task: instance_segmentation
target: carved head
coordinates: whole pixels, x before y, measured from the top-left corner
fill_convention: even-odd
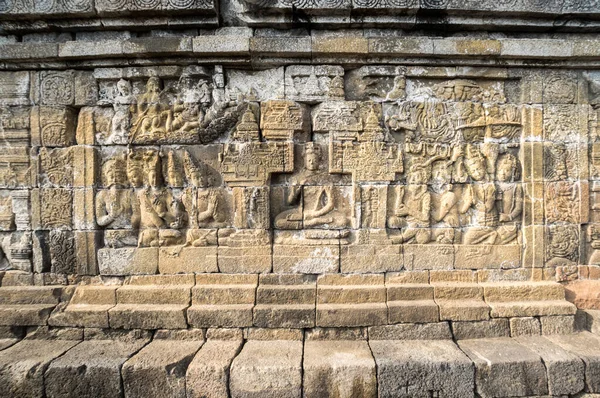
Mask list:
[[[470,177],[475,181],[484,181],[488,178],[485,159],[481,153],[478,148],[469,145],[467,148],[466,155],[464,163],[466,170]]]
[[[451,182],[452,172],[452,162],[442,160],[440,161],[436,161],[432,163],[432,177],[434,184],[442,185],[447,184]]]
[[[144,170],[148,186],[153,188],[160,187],[162,183],[162,166],[161,159],[157,151],[150,150],[145,152],[143,156],[144,166]]]
[[[513,182],[520,179],[519,165],[517,159],[513,154],[507,153],[502,155],[498,158],[497,163],[496,173],[498,181],[505,182]]]
[[[102,167],[102,171],[105,179],[105,183],[107,187],[118,186],[116,187],[121,187],[126,185],[127,175],[125,171],[124,162],[122,158],[117,157],[106,160]]]
[[[413,157],[407,174],[407,184],[426,184],[431,177],[431,162],[423,157]]]
[[[128,154],[127,161],[127,176],[130,183],[133,187],[141,187],[143,184],[144,171],[143,168],[142,158],[140,153],[130,150]]]
[[[181,75],[177,85],[179,90],[188,90],[193,88],[194,84],[194,82],[192,76],[187,73],[185,73]]]
[[[320,147],[312,142],[308,142],[305,147],[305,166],[307,170],[312,171],[316,171],[319,169],[319,165],[321,158],[321,154]]]
[[[146,84],[146,92],[151,93],[157,93],[161,91],[162,85],[160,78],[154,76],[149,78]]]
[[[132,88],[130,82],[126,80],[122,79],[120,79],[117,83],[117,90],[119,95],[124,96],[130,95],[132,91]]]

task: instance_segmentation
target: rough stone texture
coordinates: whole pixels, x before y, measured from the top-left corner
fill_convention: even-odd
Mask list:
[[[81,343],[56,360],[52,362],[45,374],[46,393],[48,397],[79,396],[118,396],[124,393],[121,381],[121,367],[128,359],[146,344],[147,340],[132,341],[128,342],[109,340],[90,340]]]
[[[37,397],[44,396],[44,384],[45,378],[44,374],[49,365],[54,359],[59,357],[73,347],[77,345],[78,341],[57,340],[53,341],[41,340],[24,340],[17,344],[0,352],[0,395],[8,397],[14,396],[25,397]]]
[[[539,319],[532,317],[525,317],[523,318],[518,317],[514,318],[510,318],[510,331],[511,337],[515,337],[537,335],[541,335],[541,325]]]
[[[379,345],[378,355],[400,365],[378,380],[378,395],[439,396],[540,396],[577,394],[583,378],[575,358],[542,339],[573,339],[565,350],[584,357],[585,372],[594,372],[594,336],[585,333],[591,355],[575,331],[586,328],[598,334],[600,255],[600,13],[599,0],[372,0],[0,0],[0,353],[16,352],[26,339],[54,341],[85,339],[89,350],[74,348],[56,361],[73,378],[52,384],[81,396],[106,395],[92,387],[112,388],[110,395],[199,395],[236,396],[312,395],[369,396],[376,390],[369,378],[375,368],[364,344]],[[477,359],[476,386],[459,351],[456,342]],[[140,353],[106,345],[111,341],[132,345],[155,339]],[[184,366],[206,338],[184,380]],[[380,349],[385,343],[402,347],[398,353]],[[125,382],[116,387],[124,361]],[[100,371],[102,354],[111,367]],[[542,386],[542,373],[548,378],[548,392]],[[75,366],[62,361],[73,353]],[[74,381],[81,374],[81,392]]]
[[[449,397],[460,397],[471,396],[474,388],[473,369],[473,363],[450,341],[428,340],[411,340],[401,341],[380,340],[369,342],[377,365],[378,393],[380,397],[428,397],[433,393]]]
[[[509,337],[510,335],[509,321],[506,319],[493,319],[488,321],[472,322],[452,322],[452,330],[454,338],[458,340],[469,339],[503,337]]]
[[[558,345],[567,351],[577,356],[582,359],[585,365],[585,381],[586,391],[593,393],[600,393],[600,339],[594,335],[586,332],[569,335],[556,335],[546,336],[547,339]]]
[[[186,397],[186,369],[202,345],[202,341],[154,340],[131,358],[122,366],[123,388],[126,397]]]
[[[483,397],[490,397],[503,396],[510,397],[544,395],[548,393],[548,387],[546,370],[540,356],[533,351],[511,339],[505,338],[497,338],[493,339],[463,340],[458,343],[460,347],[469,357],[475,365],[475,383],[477,393]]]
[[[186,375],[186,387],[187,397],[191,397],[198,398],[202,397],[211,398],[218,398],[227,396],[229,390],[230,368],[232,362],[239,352],[243,344],[240,335],[239,338],[230,340],[210,339],[205,343],[189,365]]]
[[[544,338],[540,337],[522,337],[515,340],[539,355],[542,359],[547,372],[548,384],[548,393],[553,396],[565,395],[578,393],[584,389],[584,365],[582,360],[578,357],[566,351],[559,346]]]
[[[303,396],[307,398],[329,396],[342,398],[347,397],[377,397],[377,387],[375,363],[367,341],[343,341],[306,341],[304,347],[303,374]]]
[[[302,342],[288,341],[278,340],[280,341],[247,341],[240,353],[233,361],[230,372],[230,392],[232,397],[241,398],[275,397],[288,398],[300,398],[302,388]]]

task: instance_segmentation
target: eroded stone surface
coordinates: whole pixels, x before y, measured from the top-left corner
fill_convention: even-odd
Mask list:
[[[232,362],[230,376],[230,392],[233,397],[245,398],[262,397],[278,397],[295,398],[301,396],[302,380],[302,342],[281,340],[275,341],[255,341],[247,341],[239,355]]]

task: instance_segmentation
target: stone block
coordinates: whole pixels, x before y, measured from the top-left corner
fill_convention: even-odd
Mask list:
[[[182,38],[176,37],[153,37],[151,38],[136,38],[123,41],[122,46],[123,54],[183,54],[192,52],[192,39],[186,37]]]
[[[44,393],[44,374],[50,363],[62,355],[76,345],[78,341],[56,340],[24,340],[19,343],[7,349],[0,351],[0,395],[6,397],[34,397],[49,396],[48,392]]]
[[[594,393],[600,393],[600,338],[588,332],[566,335],[554,335],[544,336],[548,339],[570,353],[582,359],[585,365],[585,388],[587,392]]]
[[[454,265],[455,269],[471,269],[494,268],[502,268],[507,269],[516,268],[521,266],[521,255],[522,249],[521,245],[470,245],[464,244],[462,245],[456,245],[456,257]]]
[[[268,55],[291,57],[305,57],[311,55],[311,37],[252,37],[250,40],[250,50],[253,54]]]
[[[192,38],[193,52],[204,55],[215,56],[234,56],[245,55],[250,52],[250,41],[249,37],[225,35],[205,35]]]
[[[240,334],[239,339],[228,340],[210,339],[205,343],[189,365],[186,374],[186,386],[187,397],[192,398],[219,398],[228,396],[229,389],[230,367],[233,360],[238,354],[243,344]]]
[[[46,397],[74,396],[122,396],[124,392],[121,380],[121,367],[128,359],[145,345],[147,340],[141,340],[128,342],[109,340],[96,340],[84,341],[56,360],[52,362],[45,374]]]
[[[186,313],[187,305],[167,305],[145,304],[119,304],[109,310],[109,322],[111,328],[134,329],[174,329],[187,328]]]
[[[118,288],[116,292],[117,304],[135,304],[148,305],[152,304],[159,305],[189,305],[191,297],[191,286],[187,285],[125,285]]]
[[[217,259],[217,247],[206,246],[208,247],[186,247],[182,248],[176,247],[164,247],[159,249],[158,262],[158,270],[160,274],[193,273],[218,272]]]
[[[573,334],[575,327],[575,317],[571,315],[566,315],[564,316],[544,316],[540,317],[542,335],[561,334]]]
[[[547,372],[548,384],[548,394],[552,396],[558,396],[575,394],[582,391],[585,387],[584,380],[584,362],[577,356],[568,352],[556,344],[540,336],[518,337],[516,341],[538,354],[542,359]]]
[[[316,277],[291,274],[293,275],[261,275],[256,293],[256,305],[254,309],[254,325],[258,327],[291,327],[295,328],[314,327],[315,321]]]
[[[437,304],[432,300],[410,300],[408,301],[387,301],[388,311],[388,321],[390,324],[401,323],[418,323],[439,322],[439,309]]]
[[[98,263],[100,274],[108,276],[120,276],[146,274],[156,274],[158,270],[158,248],[121,248],[117,249],[107,248],[98,250]]]
[[[399,271],[403,269],[402,245],[391,245],[352,244],[354,245],[343,245],[340,249],[340,271],[343,273],[375,273],[382,272]]]
[[[217,257],[219,271],[225,273],[262,273],[271,271],[271,246],[265,246],[233,247],[225,246],[218,246]]]
[[[230,373],[230,391],[232,398],[267,398],[271,397],[286,398],[300,398],[302,390],[302,363],[303,345],[301,341],[248,341],[238,356],[232,362]]]
[[[388,309],[389,323],[416,323],[439,322],[439,310],[437,305],[433,299],[433,286],[423,283],[393,283],[395,278],[386,276],[387,302]]]
[[[188,366],[202,345],[203,341],[154,340],[127,361],[122,368],[123,388],[126,397],[156,397],[160,396],[181,397],[186,396],[186,373]]]
[[[339,245],[315,245],[311,246],[295,245],[285,245],[273,244],[273,271],[277,273],[295,273],[318,274],[333,272],[338,272],[339,268],[340,250]]]
[[[451,397],[462,397],[472,396],[474,388],[473,369],[473,363],[456,346],[452,341],[428,340],[411,340],[401,341],[380,340],[369,342],[377,367],[378,397],[425,397],[434,394]]]
[[[79,304],[70,304],[63,312],[54,312],[48,320],[49,326],[70,327],[105,328],[109,328],[109,320],[108,311],[115,306],[113,305],[101,305]]]
[[[452,245],[430,245],[408,244],[404,246],[404,265],[407,270],[426,270],[437,269],[449,270],[454,268],[455,260],[455,247]]]
[[[547,395],[548,387],[545,367],[539,355],[526,347],[509,338],[496,338],[492,339],[463,340],[458,342],[459,346],[475,364],[475,381],[477,393],[483,397],[511,396],[509,397]]]
[[[331,55],[335,56],[352,55],[365,55],[369,52],[368,39],[363,37],[312,37],[312,53],[315,55]]]
[[[254,328],[250,328],[244,329],[244,339],[249,340],[269,341],[276,340],[303,341],[304,334],[302,329],[280,328]]]
[[[195,327],[223,327],[227,328],[240,327],[247,327],[253,325],[253,304],[229,304],[225,305],[193,305],[187,309],[187,317],[189,324]]]
[[[30,304],[26,305],[4,305],[0,306],[0,326],[39,326],[46,325],[48,319],[57,304]]]
[[[377,387],[375,363],[369,346],[366,341],[309,341],[305,342],[303,364],[303,396],[307,398],[329,396],[342,397],[377,397]]]
[[[600,280],[579,280],[570,282],[564,285],[566,298],[570,302],[574,304],[581,309],[600,309]]]
[[[399,56],[405,56],[418,54],[422,55],[433,54],[434,50],[434,41],[429,38],[416,38],[404,37],[400,38],[396,37],[381,37],[379,38],[369,38],[369,53],[378,56],[384,55]]]
[[[447,322],[438,322],[434,323],[412,323],[369,327],[368,332],[369,340],[438,340],[451,339],[453,338],[449,323]]]
[[[252,326],[253,309],[255,301],[258,278],[255,274],[198,274],[196,278],[196,285],[192,289],[192,306],[186,311],[189,323],[197,327],[243,327]]]
[[[540,335],[541,333],[541,324],[539,318],[531,317],[515,317],[509,319],[510,325],[510,329],[511,337],[531,336]]]
[[[490,320],[475,322],[452,322],[452,328],[455,340],[457,340],[487,338],[504,337],[510,337],[510,331],[508,319],[490,319]]]

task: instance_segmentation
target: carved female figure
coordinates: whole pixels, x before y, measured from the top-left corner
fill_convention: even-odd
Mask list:
[[[394,211],[394,215],[390,218],[389,223],[390,227],[399,227],[401,218],[405,217],[407,226],[401,234],[401,241],[404,243],[414,243],[423,244],[428,243],[431,239],[430,221],[431,201],[431,194],[428,189],[427,183],[431,175],[431,162],[420,158],[413,158],[413,163],[409,169],[406,190],[401,201],[397,203]]]
[[[161,80],[157,77],[150,77],[147,82],[145,92],[137,98],[137,118],[133,126],[130,138],[130,142],[134,142],[137,136],[147,136],[147,138],[156,138],[163,137],[166,133],[166,126],[171,123],[172,113],[165,101],[163,99],[162,85]]]
[[[95,209],[97,224],[102,227],[108,229],[105,232],[105,244],[110,247],[115,248],[126,246],[135,246],[137,238],[133,229],[138,229],[140,220],[139,208],[133,192],[125,188],[126,184],[126,178],[124,161],[118,158],[113,158],[105,162],[102,169],[107,189],[100,190],[96,198]]]
[[[167,246],[180,243],[183,234],[177,229],[182,227],[185,215],[180,204],[172,195],[168,190],[161,186],[161,174],[160,159],[157,153],[149,150],[144,156],[148,185],[138,193],[138,198],[140,207],[141,221],[141,231],[138,245],[141,247],[148,247]]]
[[[487,170],[485,158],[477,147],[468,144],[466,151],[466,156],[464,162],[464,166],[471,180],[471,184],[467,185],[463,192],[463,202],[459,209],[460,214],[465,214],[469,209],[473,209],[474,217],[477,225],[468,228],[464,235],[464,244],[494,244],[497,233],[495,228],[498,223],[498,214],[495,206],[496,202],[496,188],[494,183],[490,179]]]
[[[499,221],[501,224],[497,230],[498,234],[497,241],[498,244],[505,244],[513,242],[517,237],[517,227],[518,217],[521,215],[523,206],[523,192],[521,184],[518,181],[520,177],[518,160],[514,155],[507,153],[499,157],[497,163],[497,192],[499,204]]]
[[[115,96],[113,100],[114,115],[112,119],[112,134],[107,138],[107,143],[118,144],[126,144],[128,139],[131,119],[131,114],[134,109],[134,105],[136,101],[135,97],[132,92],[131,84],[127,81],[122,79],[117,82]]]

